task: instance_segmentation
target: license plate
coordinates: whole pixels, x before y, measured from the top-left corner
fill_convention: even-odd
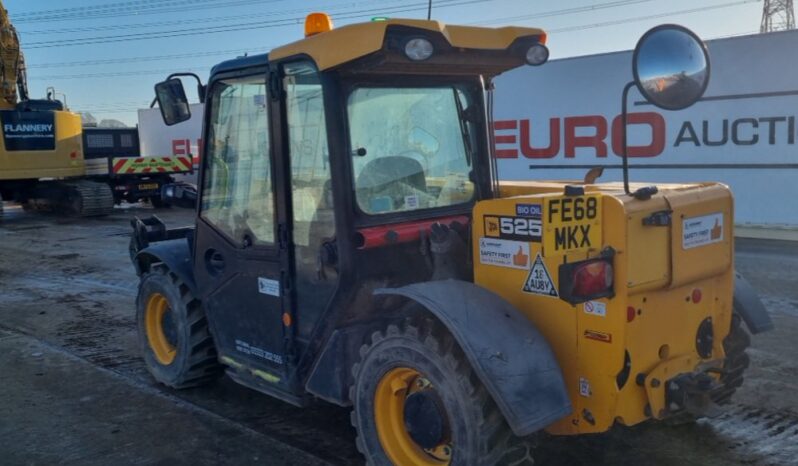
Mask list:
[[[547,198],[544,204],[543,220],[544,226],[544,255],[555,255],[600,248],[602,239],[601,232],[601,195],[566,196]]]
[[[139,190],[157,190],[160,186],[156,183],[146,183],[144,184],[139,184],[138,187]]]

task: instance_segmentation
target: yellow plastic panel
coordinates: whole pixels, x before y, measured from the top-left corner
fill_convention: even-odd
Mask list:
[[[661,196],[657,196],[645,201],[631,201],[626,205],[627,245],[628,254],[626,255],[629,267],[627,286],[633,294],[644,290],[660,288],[669,284],[670,280],[670,242],[671,226],[647,226],[643,224],[644,219],[657,212],[668,212],[670,208],[665,198]]]
[[[672,259],[672,275],[671,286],[675,287],[721,273],[732,267],[733,245],[733,203],[730,191],[724,185],[716,184],[688,190],[677,190],[664,194],[673,210],[673,222],[671,243]]]

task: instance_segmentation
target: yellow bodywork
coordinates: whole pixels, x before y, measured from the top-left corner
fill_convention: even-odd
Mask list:
[[[315,62],[319,70],[323,71],[354,60],[382,49],[387,27],[395,25],[411,27],[426,31],[440,32],[452,46],[461,48],[491,50],[506,50],[517,38],[531,36],[541,36],[540,42],[545,43],[546,33],[542,30],[534,28],[513,27],[491,28],[449,25],[436,21],[405,19],[391,19],[384,21],[376,21],[368,23],[352,24],[314,35],[272,50],[269,54],[269,59],[273,61],[293,56],[304,55],[310,56]]]
[[[588,185],[582,199],[597,199],[595,218],[565,224],[554,214],[548,215],[564,199],[562,182],[510,182],[501,184],[502,198],[479,202],[474,210],[473,247],[475,282],[497,293],[509,301],[538,326],[552,347],[562,369],[573,408],[572,414],[546,428],[550,433],[562,435],[603,432],[616,423],[630,425],[665,415],[665,382],[676,375],[720,366],[724,355],[722,341],[730,330],[733,289],[733,204],[730,191],[724,185],[714,184],[660,186],[660,192],[649,200],[641,201],[624,195],[620,184]],[[572,305],[561,299],[522,291],[538,254],[555,286],[559,286],[558,268],[561,264],[595,257],[608,246],[614,249],[614,297],[598,299],[593,303]],[[542,239],[528,242],[529,256],[524,269],[482,263],[480,239],[497,237],[496,218],[516,217],[518,205],[541,205]],[[712,242],[696,246],[684,237],[684,223],[697,218],[723,218],[712,230]],[[710,317],[714,332],[713,350],[710,359],[702,359],[696,351],[696,335],[700,322]],[[557,228],[580,227],[590,230],[591,244],[556,242]],[[672,211],[672,224],[668,226],[644,226],[642,220],[653,212]],[[624,368],[626,351],[631,363],[626,382],[619,389],[618,376]],[[637,385],[638,373],[662,383]],[[697,288],[701,293],[700,302],[693,302],[692,295]]]
[[[55,150],[17,151],[8,151],[5,146],[5,140],[0,153],[0,180],[32,179],[78,177],[85,175],[85,164],[82,146],[82,128],[80,115],[67,111],[54,111]]]

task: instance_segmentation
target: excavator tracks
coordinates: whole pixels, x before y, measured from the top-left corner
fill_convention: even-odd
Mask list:
[[[113,211],[114,201],[113,192],[108,184],[89,180],[76,180],[72,181],[43,182],[36,186],[34,193],[23,205],[26,210],[46,211],[61,215],[77,217],[92,217],[109,215]]]
[[[113,211],[114,201],[113,192],[108,184],[86,180],[77,180],[63,183],[67,190],[67,198],[69,202],[64,213],[69,215],[82,217],[101,216],[109,215]]]

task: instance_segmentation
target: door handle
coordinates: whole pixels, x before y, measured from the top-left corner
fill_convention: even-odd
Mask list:
[[[208,249],[205,254],[205,264],[208,271],[211,275],[217,275],[221,273],[225,267],[225,260],[223,255],[219,252],[213,249]]]

